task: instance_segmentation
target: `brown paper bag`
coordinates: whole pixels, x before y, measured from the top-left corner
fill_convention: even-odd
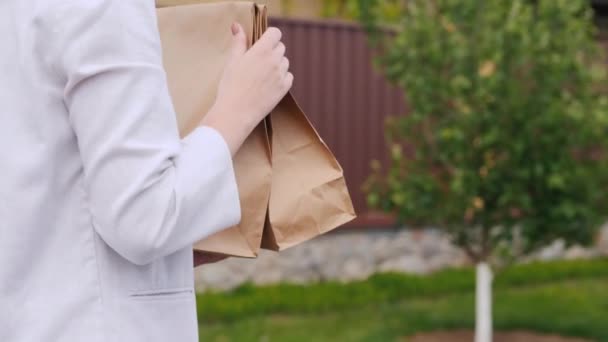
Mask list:
[[[241,198],[242,220],[240,225],[217,234],[197,244],[194,249],[230,255],[251,257],[257,255],[260,244],[266,249],[281,250],[296,245],[333,229],[355,218],[354,210],[340,166],[290,94],[279,103],[264,123],[257,127],[245,143],[235,158],[235,170]],[[254,42],[267,27],[266,7],[246,2],[226,2],[172,7],[159,10],[159,24],[166,68],[170,89],[178,115],[180,130],[184,136],[194,128],[213,103],[231,40],[229,28],[232,22],[237,21],[245,28],[250,42]],[[198,0],[180,0],[190,3]]]
[[[269,219],[265,228],[262,247],[268,249],[279,251],[296,245],[332,230],[352,220],[356,217],[343,174],[343,170],[331,152],[310,123],[292,96],[288,94],[273,111],[267,121],[271,133],[272,183],[269,207]]]
[[[164,66],[167,73],[169,88],[175,106],[181,136],[185,136],[195,128],[214,103],[218,85],[232,41],[230,27],[233,22],[239,22],[245,30],[250,44],[261,32],[258,18],[265,17],[263,8],[259,8],[252,3],[233,2],[229,3],[179,6],[158,9],[158,19],[163,51]],[[267,132],[264,124],[260,124],[247,139],[233,160],[241,200],[242,220],[239,225],[220,232],[198,243],[193,247],[197,250],[244,257],[255,257],[259,251],[269,198],[271,182],[271,166]]]

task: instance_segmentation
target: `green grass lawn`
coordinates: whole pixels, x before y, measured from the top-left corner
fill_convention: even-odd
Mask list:
[[[390,274],[374,276],[367,281],[348,284],[319,284],[308,286],[283,285],[258,288],[248,285],[226,294],[204,294],[199,296],[200,333],[202,341],[394,341],[419,331],[472,328],[474,324],[474,282],[472,270],[447,271],[424,277]],[[608,260],[597,260],[517,266],[497,276],[495,287],[495,326],[497,330],[509,330],[522,329],[588,338],[600,341],[608,341]]]

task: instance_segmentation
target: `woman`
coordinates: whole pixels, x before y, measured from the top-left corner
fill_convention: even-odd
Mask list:
[[[247,52],[244,30],[236,24],[231,27],[234,38],[232,54],[221,81],[216,103],[194,132],[180,141],[162,63],[154,0],[4,0],[0,2],[0,146],[0,279],[0,341],[21,342],[80,341],[197,341],[197,327],[193,282],[192,243],[240,221],[240,208],[231,159],[251,131],[288,91],[293,81],[279,30],[271,29]],[[213,261],[212,257],[199,256],[199,260]]]

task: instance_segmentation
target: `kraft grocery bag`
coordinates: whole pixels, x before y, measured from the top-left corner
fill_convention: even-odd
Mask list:
[[[334,229],[354,219],[355,215],[341,167],[327,146],[319,136],[298,105],[292,95],[288,94],[250,136],[234,159],[236,176],[241,199],[242,221],[239,225],[216,234],[196,244],[194,249],[235,256],[256,257],[260,247],[277,251],[297,245]],[[236,21],[243,26],[252,45],[261,35],[268,26],[266,7],[248,2],[199,3],[195,0],[168,0],[162,2],[191,4],[159,9],[159,25],[169,85],[177,112],[180,131],[184,136],[195,128],[213,103],[231,41],[230,25]]]
[[[167,76],[170,91],[176,111],[178,124],[181,135],[185,136],[196,128],[198,124],[214,103],[218,86],[231,45],[232,37],[230,28],[233,22],[239,22],[246,32],[250,45],[256,35],[260,34],[256,19],[266,10],[248,2],[230,2],[226,3],[196,4],[161,8],[157,10],[158,20],[163,52],[163,61]],[[196,250],[243,257],[255,257],[259,251],[269,198],[271,182],[271,167],[269,143],[265,124],[260,124],[247,139],[234,158],[234,166],[241,202],[242,220],[239,225],[217,233],[197,243],[193,248]]]

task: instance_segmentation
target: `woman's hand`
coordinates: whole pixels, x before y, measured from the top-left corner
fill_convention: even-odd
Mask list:
[[[229,256],[214,253],[197,251],[195,249],[194,254],[194,267],[197,267],[206,264],[215,263],[226,259]]]
[[[234,156],[246,138],[256,126],[278,103],[286,94],[292,86],[294,77],[289,71],[289,62],[285,55],[285,46],[281,41],[282,36],[281,31],[276,28],[269,28],[251,48],[247,51],[247,39],[243,29],[238,23],[232,26],[233,44],[231,54],[221,79],[215,104],[200,124],[214,128],[221,133]]]

